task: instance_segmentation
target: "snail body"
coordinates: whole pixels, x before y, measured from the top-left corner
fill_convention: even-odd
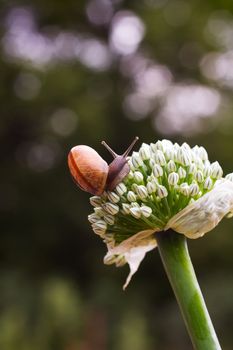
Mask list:
[[[79,145],[72,148],[68,155],[68,165],[72,176],[75,182],[81,189],[94,195],[101,195],[106,190],[113,190],[123,179],[129,172],[130,168],[126,159],[131,150],[138,139],[138,137],[136,137],[126,151],[121,155],[116,154],[104,141],[102,143],[114,157],[114,160],[108,165],[106,161],[91,147],[84,145]]]

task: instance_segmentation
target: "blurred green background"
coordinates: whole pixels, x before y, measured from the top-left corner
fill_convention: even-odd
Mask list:
[[[152,350],[191,349],[191,345],[157,251],[148,254],[125,293],[121,290],[128,271],[126,266],[118,270],[113,266],[104,266],[102,262],[106,249],[100,239],[94,235],[86,218],[92,210],[89,204],[89,195],[79,190],[71,180],[67,167],[67,152],[75,144],[87,144],[93,147],[109,162],[111,157],[99,142],[105,139],[116,152],[122,152],[136,134],[140,137],[140,142],[154,142],[158,139],[168,138],[175,142],[202,145],[207,148],[211,161],[218,160],[226,173],[233,171],[233,3],[229,1],[144,0],[140,1],[108,0],[30,0],[1,0],[0,5],[0,102],[1,176],[0,185],[1,233],[0,238],[0,350],[129,350]],[[233,347],[232,323],[233,315],[233,220],[224,220],[215,230],[201,239],[189,242],[193,262],[211,315],[223,348],[229,350]]]

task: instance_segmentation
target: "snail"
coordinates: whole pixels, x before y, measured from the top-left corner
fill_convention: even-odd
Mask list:
[[[124,178],[131,170],[127,161],[127,157],[130,152],[137,141],[139,137],[136,137],[124,153],[121,155],[116,154],[103,140],[102,143],[112,155],[114,159],[108,166],[107,162],[92,148],[85,145],[79,145],[72,148],[68,155],[68,165],[74,181],[81,189],[94,195],[101,195],[106,190],[113,190]]]

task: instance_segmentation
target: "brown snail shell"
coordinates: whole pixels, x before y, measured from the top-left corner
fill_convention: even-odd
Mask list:
[[[113,190],[124,178],[129,173],[130,169],[126,158],[138,139],[138,137],[136,137],[126,151],[122,155],[118,155],[103,141],[102,143],[114,157],[114,160],[108,165],[106,162],[95,150],[88,146],[84,145],[79,145],[72,148],[68,155],[68,165],[72,176],[76,184],[83,190],[95,195],[101,195],[106,190]]]
[[[88,146],[84,145],[80,145],[72,148],[68,156],[68,163],[71,174],[76,184],[83,190],[95,195],[99,195],[103,193],[105,187],[108,174],[108,166],[107,162],[103,160],[101,156],[92,148]]]

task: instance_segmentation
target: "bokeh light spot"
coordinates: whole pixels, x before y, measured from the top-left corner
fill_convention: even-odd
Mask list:
[[[93,69],[102,71],[108,69],[111,63],[111,55],[109,50],[107,46],[99,40],[95,39],[87,39],[84,43],[83,41],[82,49],[80,53],[80,61],[88,67]]]
[[[59,109],[52,115],[50,120],[51,126],[54,132],[61,136],[65,137],[70,135],[70,134],[74,132],[77,126],[77,120],[78,122],[77,115],[72,110],[63,108],[64,109]]]
[[[39,33],[34,16],[32,11],[22,8],[17,8],[10,11],[7,17],[5,34],[2,40],[2,44],[4,53],[7,57],[7,59],[25,61],[29,63],[37,68],[48,68],[52,64],[62,61],[80,60],[82,64],[91,69],[102,71],[108,69],[112,60],[112,56],[107,45],[102,41],[84,33],[81,36],[78,32],[63,31],[58,28],[53,28],[46,27],[46,30]]]
[[[172,75],[168,68],[166,66],[158,65],[154,65],[146,68],[136,74],[135,82],[136,84],[137,90],[143,94],[149,97],[159,96],[166,92],[172,80]]]
[[[220,85],[225,86],[232,88],[233,88],[233,69],[232,71],[233,63],[233,51],[228,51],[230,52],[222,53],[215,52],[205,55],[201,61],[200,66],[202,73],[206,78],[217,81]]]
[[[149,100],[142,95],[138,93],[133,93],[128,95],[127,95],[124,101],[123,106],[124,109],[128,117],[133,120],[140,120],[145,118],[147,114],[151,111],[152,105]]]
[[[202,125],[201,120],[204,118],[214,116],[220,106],[221,98],[219,93],[217,90],[200,85],[176,85],[171,88],[165,99],[164,104],[159,115],[155,117],[155,127],[161,132],[165,134],[181,134],[190,135],[196,132],[200,132],[202,129]]]
[[[114,17],[112,23],[112,27],[110,39],[110,43],[112,48],[115,52],[120,54],[125,55],[131,54],[136,51],[140,43],[143,38],[145,32],[145,28],[143,22],[133,12],[125,11],[119,11]]]

